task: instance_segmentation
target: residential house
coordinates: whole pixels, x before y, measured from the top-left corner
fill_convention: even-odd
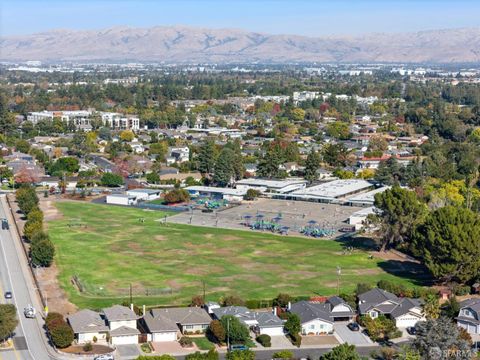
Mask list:
[[[189,156],[190,152],[188,146],[183,146],[185,147],[173,147],[169,148],[169,155],[166,159],[167,163],[167,165],[170,165],[174,163],[181,163],[189,161]]]
[[[383,315],[392,319],[398,328],[414,327],[418,321],[426,321],[423,312],[421,299],[400,298],[393,294],[379,288],[375,288],[358,296],[359,311],[361,315],[367,315],[372,318],[376,318],[380,315]]]
[[[76,342],[79,343],[93,342],[100,341],[98,342],[106,341],[109,329],[104,320],[99,313],[86,309],[85,309],[67,317],[67,321],[73,330]]]
[[[460,310],[457,318],[456,318],[458,326],[466,330],[469,334],[480,335],[480,299],[476,298],[472,298],[462,301],[460,304]]]
[[[170,308],[152,309],[145,315],[142,323],[151,336],[152,341],[173,341],[182,334],[186,335],[191,334],[197,334],[204,333],[212,320],[205,309],[197,307],[188,307],[184,308]]]
[[[115,345],[126,344],[138,344],[138,336],[140,332],[137,328],[137,321],[138,317],[133,310],[127,307],[119,305],[115,305],[109,308],[103,309],[103,314],[107,325],[109,329],[110,342]]]
[[[324,302],[316,302],[302,301],[292,304],[289,311],[298,315],[300,319],[302,328],[301,331],[303,335],[307,335],[311,334],[315,335],[331,333],[334,331],[334,326],[335,322],[351,322],[355,316],[355,313],[351,306],[339,297],[335,296],[329,298]]]
[[[233,316],[239,319],[244,324],[253,331],[258,334],[265,334],[271,336],[276,336],[284,334],[283,328],[284,322],[277,316],[271,312],[258,312],[252,311],[245,307],[241,306],[227,306],[229,307],[214,308],[212,310],[214,318],[219,320],[224,316]]]

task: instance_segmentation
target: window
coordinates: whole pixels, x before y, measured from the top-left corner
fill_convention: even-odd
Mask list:
[[[195,327],[192,325],[185,325],[185,329],[189,330],[187,329],[192,329]]]
[[[311,326],[310,324],[310,329],[313,329],[311,330],[315,329],[315,325],[313,323]]]
[[[378,313],[375,311],[374,311],[370,312],[371,319],[372,318],[377,318],[378,317]]]
[[[464,315],[466,316],[470,316],[471,314],[469,310],[467,309],[464,310]]]
[[[324,324],[321,324],[320,327],[320,329],[324,329],[325,325],[324,327]]]

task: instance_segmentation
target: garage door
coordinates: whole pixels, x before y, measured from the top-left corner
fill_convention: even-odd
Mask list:
[[[117,345],[133,344],[137,344],[138,342],[138,335],[131,335],[129,336],[118,336],[112,337],[112,344]]]
[[[272,328],[261,328],[260,331],[261,334],[265,334],[271,336],[279,336],[284,335],[283,328],[284,327],[276,327]]]
[[[398,319],[396,322],[396,326],[400,328],[413,327],[417,323],[418,319],[416,318],[404,318],[402,319]]]
[[[154,333],[153,336],[153,341],[156,342],[162,342],[175,341],[176,339],[176,332],[165,332],[163,333]]]

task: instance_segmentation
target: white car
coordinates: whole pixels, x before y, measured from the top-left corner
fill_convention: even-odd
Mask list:
[[[113,355],[109,354],[105,354],[97,356],[93,359],[96,360],[114,360],[114,359]]]

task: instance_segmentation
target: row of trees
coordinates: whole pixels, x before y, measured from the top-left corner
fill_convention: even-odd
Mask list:
[[[50,338],[54,345],[58,348],[65,348],[71,345],[74,339],[74,333],[72,329],[61,314],[55,312],[51,312],[46,316],[45,322],[46,328]]]
[[[30,242],[30,256],[32,263],[37,266],[47,267],[50,266],[53,261],[55,252],[55,248],[48,235],[44,230],[43,221],[44,218],[43,213],[39,207],[39,200],[35,190],[32,186],[23,185],[16,192],[16,198],[20,209],[26,217],[27,220],[24,227],[24,235],[26,240]]]

